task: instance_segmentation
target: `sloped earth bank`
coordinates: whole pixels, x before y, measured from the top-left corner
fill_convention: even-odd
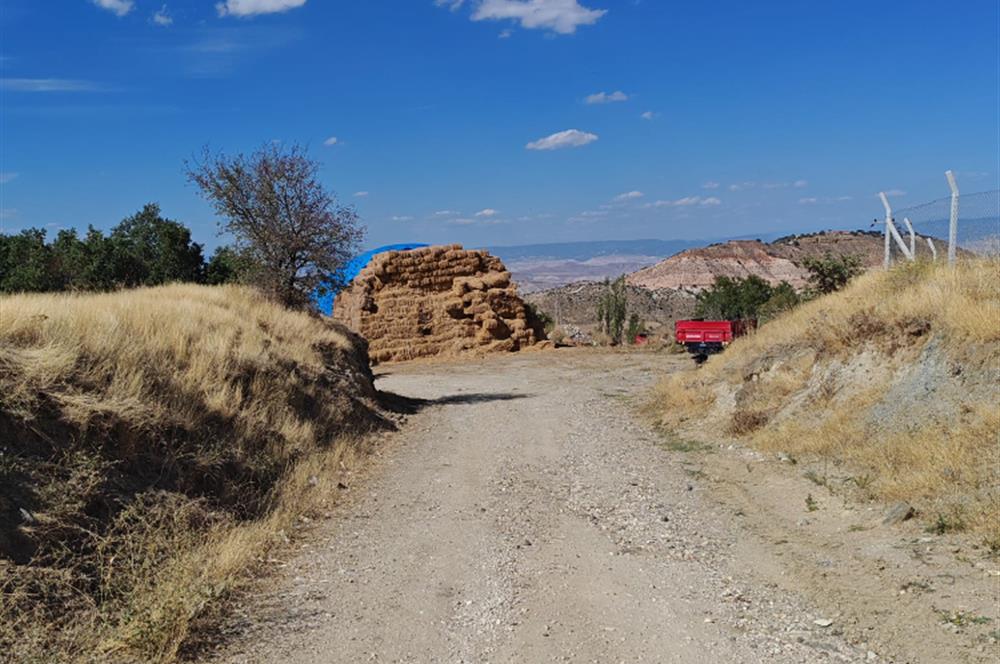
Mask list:
[[[842,662],[995,662],[999,564],[977,554],[960,538],[925,534],[912,524],[882,525],[882,506],[847,504],[801,476],[803,470],[724,443],[707,449],[662,436],[636,416],[636,403],[663,373],[685,367],[686,359],[650,353],[618,354],[576,350],[489,358],[472,363],[416,363],[386,367],[376,382],[380,389],[423,400],[401,431],[384,436],[371,475],[349,482],[347,499],[329,521],[316,526],[299,551],[281,561],[277,584],[261,593],[228,628],[230,639],[210,659],[228,662]]]

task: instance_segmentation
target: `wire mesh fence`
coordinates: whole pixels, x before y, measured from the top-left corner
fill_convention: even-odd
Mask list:
[[[956,241],[958,247],[970,252],[995,256],[1000,255],[1000,189],[969,194],[960,194],[958,204],[958,219]],[[917,235],[939,239],[940,248],[946,247],[949,236],[950,215],[952,199],[948,196],[911,207],[893,210],[893,218],[902,235],[907,219]]]
[[[951,196],[939,198],[922,204],[893,210],[885,193],[880,194],[885,211],[884,227],[885,237],[885,264],[887,268],[893,261],[910,260],[928,257],[934,260],[945,258],[950,262],[963,258],[978,256],[1000,256],[1000,189],[961,195],[954,174],[948,170],[945,175],[952,192]]]

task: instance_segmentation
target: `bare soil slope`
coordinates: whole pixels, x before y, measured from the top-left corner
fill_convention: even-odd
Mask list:
[[[628,277],[628,284],[653,289],[664,288],[698,290],[711,286],[716,277],[744,278],[752,275],[760,277],[774,285],[784,280],[799,290],[807,284],[808,271],[800,265],[803,258],[821,256],[828,252],[834,255],[854,255],[860,257],[867,268],[882,266],[884,247],[882,235],[874,232],[854,231],[830,231],[820,233],[782,238],[770,243],[753,240],[730,241],[701,248],[685,250],[656,264],[633,273]],[[918,258],[930,257],[930,250],[922,236],[916,244]],[[938,240],[938,249],[943,252],[944,246]]]
[[[940,531],[969,530],[979,533],[995,551],[1000,551],[1000,264],[995,260],[963,261],[956,269],[924,263],[903,265],[893,271],[869,273],[841,292],[818,299],[764,325],[756,335],[739,340],[699,371],[669,377],[660,388],[655,409],[664,424],[700,437],[736,435],[761,449],[830,460],[849,469],[855,481],[842,490],[887,500],[909,501],[930,527]]]

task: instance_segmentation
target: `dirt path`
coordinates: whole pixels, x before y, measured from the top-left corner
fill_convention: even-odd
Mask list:
[[[663,449],[662,438],[637,419],[628,400],[642,394],[661,372],[678,368],[685,359],[660,355],[560,352],[508,356],[467,364],[416,364],[394,367],[377,381],[380,389],[432,401],[381,443],[377,470],[357,487],[336,516],[311,534],[309,543],[288,564],[276,589],[253,606],[239,638],[219,657],[230,662],[726,662],[954,661],[966,652],[921,636],[910,649],[904,640],[860,625],[854,608],[822,601],[809,572],[787,565],[796,582],[782,583],[787,567],[772,533],[750,536],[742,508],[734,510],[688,453]]]

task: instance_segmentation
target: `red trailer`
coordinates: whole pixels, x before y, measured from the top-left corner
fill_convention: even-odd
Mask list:
[[[708,355],[720,352],[734,339],[749,333],[756,328],[756,320],[731,320],[713,321],[695,319],[691,320],[678,320],[675,324],[675,339],[677,343],[683,345],[693,355],[696,362],[702,362],[706,360]]]

